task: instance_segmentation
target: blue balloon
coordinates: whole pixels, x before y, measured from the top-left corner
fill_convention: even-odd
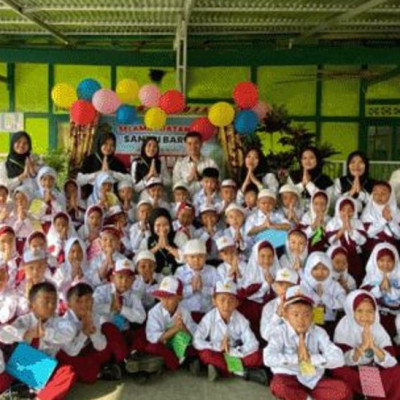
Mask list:
[[[116,119],[117,123],[124,125],[130,125],[135,123],[136,119],[136,110],[133,106],[124,104],[117,109],[116,114]]]
[[[86,78],[79,83],[77,89],[78,98],[81,99],[91,101],[93,96],[95,92],[101,89],[101,85],[97,80],[90,78]]]
[[[240,134],[242,135],[249,134],[253,133],[256,129],[259,122],[258,116],[257,115],[254,111],[250,110],[241,110],[236,116],[234,123],[235,130]]]

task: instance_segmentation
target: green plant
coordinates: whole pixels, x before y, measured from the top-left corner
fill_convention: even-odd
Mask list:
[[[47,153],[43,158],[44,163],[55,169],[57,172],[57,186],[62,189],[64,182],[68,179],[69,169],[69,157],[67,151],[64,149],[55,149],[57,150],[52,150]]]

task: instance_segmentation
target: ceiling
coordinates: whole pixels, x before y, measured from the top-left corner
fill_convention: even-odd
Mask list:
[[[291,1],[277,0],[9,0],[0,0],[0,47],[57,47],[135,49],[172,49],[179,22],[186,22],[189,48],[235,45],[250,42],[265,42],[286,46],[311,43],[330,44],[340,42],[381,44],[400,41],[400,0],[297,0]]]

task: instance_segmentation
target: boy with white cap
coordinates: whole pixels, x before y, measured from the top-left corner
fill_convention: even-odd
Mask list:
[[[297,284],[298,284],[299,279],[298,275],[293,269],[283,268],[278,270],[275,280],[272,287],[277,297],[270,301],[263,307],[260,328],[261,337],[267,342],[269,341],[272,334],[276,327],[284,323],[283,314],[283,305],[287,289]]]
[[[121,202],[122,207],[128,218],[129,223],[132,224],[135,220],[136,207],[134,201],[133,203],[134,190],[132,181],[126,179],[118,182],[118,196]]]
[[[160,207],[165,209],[170,210],[170,204],[164,200],[164,185],[162,179],[158,177],[151,177],[146,183],[146,191],[142,192],[141,197],[140,195],[140,200],[146,200],[150,202],[155,209]]]
[[[184,181],[178,181],[178,182],[174,184],[173,189],[173,193],[172,191],[174,201],[171,204],[171,214],[173,218],[176,218],[176,212],[178,208],[181,203],[191,202],[191,197],[189,187]]]
[[[313,300],[304,292],[300,286],[292,286],[287,290],[283,308],[284,323],[279,325],[270,337],[268,345],[264,350],[264,362],[272,371],[274,375],[270,385],[272,394],[277,397],[284,400],[322,400],[326,399],[347,400],[352,398],[351,392],[345,383],[339,380],[324,377],[325,369],[334,369],[344,365],[344,357],[341,349],[331,342],[328,335],[324,329],[313,324]]]
[[[239,252],[243,253],[243,252],[247,253],[250,252],[245,250],[250,250],[251,245],[251,241],[247,236],[245,232],[246,210],[242,207],[235,203],[232,203],[226,208],[225,213],[226,223],[228,227],[223,231],[223,235],[227,237],[231,237],[234,241],[235,245]]]
[[[176,233],[174,240],[175,244],[180,248],[183,248],[186,242],[191,239],[195,237],[195,228],[193,224],[195,216],[195,212],[194,208],[192,204],[188,202],[181,202],[178,207],[176,211],[176,219],[173,223],[173,226]]]
[[[218,212],[221,214],[225,212],[225,211],[229,205],[235,202],[237,194],[237,190],[238,190],[236,182],[232,179],[226,179],[221,182],[220,189],[220,196],[221,200],[217,205]]]
[[[200,319],[202,315],[210,310],[212,306],[212,295],[215,284],[218,280],[218,274],[214,267],[206,264],[206,256],[207,254],[205,242],[200,239],[191,239],[184,246],[183,253],[186,264],[177,269],[174,276],[181,281],[183,285],[183,293],[182,306],[186,308],[193,313],[192,316],[196,322]]]
[[[13,288],[9,286],[9,279],[7,267],[7,264],[0,260],[0,325],[7,323],[15,317],[17,311],[18,303],[18,299]]]
[[[200,360],[208,366],[208,376],[210,381],[214,381],[220,373],[225,376],[229,376],[230,365],[227,365],[229,357],[234,357],[236,361],[243,368],[238,368],[235,374],[260,383],[266,384],[267,378],[265,371],[259,368],[262,366],[262,354],[259,348],[259,344],[254,334],[251,330],[250,325],[246,318],[236,310],[239,303],[237,297],[237,289],[235,284],[229,281],[225,282],[219,281],[216,285],[213,297],[214,308],[205,315],[199,324],[194,337],[194,345],[199,353]]]
[[[151,212],[153,208],[151,202],[147,200],[142,200],[138,202],[136,209],[136,218],[137,222],[131,225],[129,232],[131,247],[133,252],[138,250],[142,241],[147,241],[151,234],[149,224],[149,219]]]
[[[293,227],[299,224],[303,215],[303,208],[301,204],[301,198],[300,194],[295,186],[290,184],[284,184],[279,190],[279,195],[282,206],[281,207],[282,212],[287,219]]]

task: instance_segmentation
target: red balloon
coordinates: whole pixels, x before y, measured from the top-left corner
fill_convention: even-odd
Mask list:
[[[211,123],[207,117],[201,117],[197,118],[193,121],[192,122],[189,127],[190,131],[195,131],[201,134],[202,140],[204,142],[210,140],[214,135],[216,131],[216,130],[215,126],[211,124]]]
[[[233,98],[236,104],[242,109],[246,109],[253,108],[257,104],[258,100],[258,89],[256,85],[251,82],[241,82],[236,85],[233,92]]]
[[[83,100],[76,100],[73,104],[70,110],[70,114],[71,120],[75,123],[79,125],[86,125],[91,123],[95,120],[97,113],[94,107],[90,102]]]
[[[185,106],[185,100],[183,95],[180,91],[176,90],[169,90],[160,96],[159,103],[159,107],[168,114],[178,113],[184,110]]]

